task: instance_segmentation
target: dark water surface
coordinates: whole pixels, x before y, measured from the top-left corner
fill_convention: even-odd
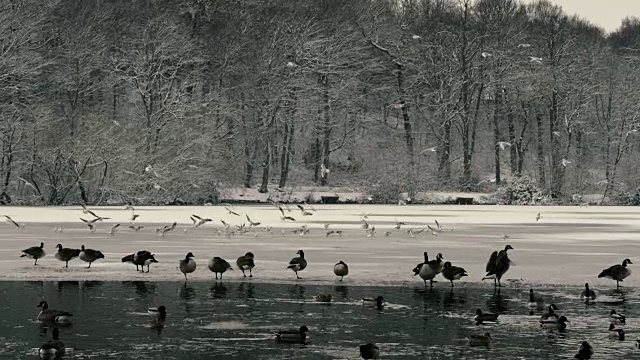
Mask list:
[[[600,298],[625,302],[618,304],[600,303],[586,305],[579,300],[580,289],[536,289],[548,303],[555,302],[570,320],[568,331],[562,332],[541,329],[536,322],[540,313],[530,316],[527,309],[528,289],[503,289],[498,293],[491,287],[456,287],[453,291],[444,283],[438,283],[432,291],[418,286],[410,288],[254,284],[250,282],[149,283],[145,282],[1,282],[0,359],[37,359],[37,348],[51,335],[35,319],[39,300],[46,299],[51,307],[72,312],[74,323],[61,329],[61,339],[69,349],[66,359],[358,359],[358,344],[372,341],[380,345],[383,359],[571,359],[583,340],[589,341],[597,352],[593,359],[640,359],[640,350],[634,348],[634,341],[640,337],[640,313],[639,294],[636,289],[604,290]],[[297,328],[303,325],[309,326],[309,346],[275,344],[273,333],[280,329]],[[608,315],[611,308],[628,315],[627,340],[623,342],[608,339]],[[160,333],[148,327],[147,307],[165,305],[168,310],[166,325]],[[495,340],[489,348],[470,348],[464,339],[468,334],[490,332]],[[472,319],[476,308],[500,313],[499,323],[477,326]],[[387,305],[382,311],[363,307],[359,301],[362,297],[384,295]],[[332,293],[335,301],[329,305],[314,303],[310,298],[320,293]]]

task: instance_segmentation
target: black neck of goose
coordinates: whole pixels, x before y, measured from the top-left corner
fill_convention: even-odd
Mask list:
[[[529,296],[529,300],[530,302],[534,302],[535,301],[534,298],[533,290],[530,290]]]
[[[299,253],[299,257],[302,258],[304,258],[304,252],[300,251]]]
[[[589,293],[589,286],[587,282],[585,285],[585,290],[588,295]]]
[[[427,263],[429,262],[428,255],[428,253],[426,252],[424,252],[424,262]]]

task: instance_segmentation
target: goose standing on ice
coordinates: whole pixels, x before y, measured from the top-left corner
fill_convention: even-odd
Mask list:
[[[219,257],[215,257],[208,261],[208,266],[210,270],[210,271],[214,272],[215,276],[215,279],[218,279],[218,274],[220,274],[220,278],[222,281],[222,274],[228,270],[233,270],[230,265],[227,261]]]
[[[185,280],[186,282],[187,278],[187,274],[189,273],[193,273],[196,269],[196,263],[194,259],[193,260],[194,255],[190,252],[186,254],[185,258],[180,260],[179,263],[179,267],[180,271],[184,274]]]
[[[486,276],[482,280],[493,278],[494,280],[494,286],[502,287],[500,281],[502,277],[509,269],[511,265],[511,261],[508,256],[508,250],[513,250],[513,246],[512,248],[511,245],[506,245],[504,249],[499,252],[495,251],[491,254],[490,258],[485,268],[487,272]]]
[[[596,295],[595,291],[589,288],[589,284],[587,283],[585,283],[585,290],[582,291],[581,296],[581,300],[585,300],[583,301],[588,302],[591,300],[595,300],[596,299]]]
[[[80,255],[80,249],[65,248],[60,244],[59,244],[55,247],[58,249],[54,257],[60,261],[66,262],[65,263],[65,268],[68,268],[68,262],[72,260]]]
[[[21,257],[27,257],[35,260],[34,266],[37,265],[37,260],[45,256],[46,254],[44,250],[44,244],[45,243],[41,242],[40,246],[35,246],[22,250],[23,255],[22,253]]]
[[[84,245],[81,245],[81,249],[79,254],[79,258],[84,261],[89,263],[88,268],[90,268],[92,262],[93,262],[99,259],[104,259],[104,256],[102,252],[92,249],[86,249]]]
[[[296,278],[299,279],[298,272],[304,270],[307,266],[307,262],[305,258],[304,250],[300,250],[296,253],[300,256],[291,259],[287,268],[292,270],[296,273]]]
[[[247,252],[244,256],[240,256],[237,260],[236,263],[238,267],[242,272],[243,273],[243,277],[247,277],[245,273],[248,270],[250,273],[249,277],[252,277],[252,270],[255,266],[255,258],[253,253],[251,252]]]
[[[614,265],[608,268],[603,270],[598,276],[598,278],[605,277],[616,281],[617,285],[617,288],[619,288],[619,282],[623,281],[626,278],[631,275],[631,270],[626,266],[629,264],[634,264],[628,259],[624,259],[621,265]]]
[[[159,262],[155,259],[155,255],[150,252],[146,250],[142,250],[135,253],[133,257],[133,262],[136,266],[136,268],[141,267],[141,272],[144,272],[144,266],[147,266],[147,274],[150,270],[150,265],[153,263],[157,263]],[[123,260],[124,263],[124,257]]]
[[[468,275],[465,269],[460,267],[454,266],[452,266],[451,262],[447,261],[444,265],[442,272],[443,277],[451,282],[451,287],[454,287],[453,280],[458,280],[465,276],[469,276]]]
[[[52,331],[52,339],[43,344],[39,349],[39,354],[41,359],[56,359],[64,355],[65,351],[65,346],[63,342],[59,340],[59,329],[55,326]]]
[[[56,323],[66,324],[70,322],[69,316],[70,317],[74,315],[66,311],[59,310],[55,309],[49,309],[47,301],[42,301],[36,306],[42,309],[37,316],[37,320],[41,322]]]
[[[333,271],[336,276],[341,276],[340,281],[343,281],[343,277],[348,275],[349,271],[348,265],[342,261],[340,261],[334,265]]]
[[[421,279],[423,279],[425,286],[427,285],[427,280],[429,280],[429,284],[432,288],[433,280],[436,275],[442,271],[442,254],[438,253],[435,260],[429,261],[427,252],[424,252],[424,256],[425,262],[417,265],[413,270],[414,276],[419,275]]]

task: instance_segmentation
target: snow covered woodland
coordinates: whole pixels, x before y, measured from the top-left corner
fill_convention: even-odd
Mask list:
[[[6,203],[34,204],[99,203],[113,196],[137,203],[168,203],[178,198],[191,203],[207,201],[221,186],[286,187],[302,185],[339,186],[365,190],[386,186],[411,193],[430,190],[494,191],[500,184],[522,175],[532,178],[549,196],[560,197],[586,193],[633,192],[640,184],[640,19],[621,19],[621,28],[610,34],[544,0],[525,5],[515,0],[88,0],[4,0],[0,2],[0,198]]]

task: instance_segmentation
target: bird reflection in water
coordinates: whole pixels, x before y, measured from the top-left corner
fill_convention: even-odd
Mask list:
[[[248,300],[249,299],[254,299],[255,287],[256,286],[252,283],[242,282],[238,287],[238,291],[241,297]]]
[[[289,292],[293,299],[303,300],[305,299],[305,295],[306,289],[305,291],[305,286],[297,284],[295,284],[290,287],[289,288]]]
[[[486,302],[487,307],[491,312],[500,314],[498,313],[508,312],[508,305],[510,299],[508,297],[501,295],[500,288],[496,288],[492,296],[487,299]]]
[[[196,298],[196,294],[195,289],[190,286],[185,282],[179,289],[178,293],[187,314],[190,314],[193,307],[192,300]]]
[[[218,299],[222,299],[226,297],[227,295],[228,288],[227,287],[224,283],[220,282],[215,282],[213,286],[210,289],[211,294],[213,298]]]
[[[454,288],[450,288],[449,292],[445,292],[443,300],[443,305],[445,309],[452,308],[459,308],[466,303],[466,291],[461,291],[461,289],[457,289],[454,293]]]
[[[145,298],[149,295],[153,294],[157,287],[153,284],[149,284],[145,281],[124,281],[121,283],[125,286],[133,286],[136,294],[139,298]]]
[[[349,295],[349,290],[347,286],[341,285],[336,285],[334,288],[335,293],[341,297],[343,299],[347,299]]]

